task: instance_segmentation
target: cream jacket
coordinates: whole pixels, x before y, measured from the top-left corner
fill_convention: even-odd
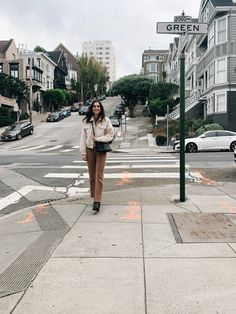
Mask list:
[[[114,136],[115,133],[112,125],[108,117],[105,117],[102,121],[100,120],[99,119],[97,123],[95,123],[93,116],[88,124],[85,120],[82,123],[82,127],[80,145],[80,149],[81,155],[86,155],[86,147],[93,149],[94,145],[92,138],[94,135],[92,125],[93,123],[94,128],[96,141],[105,142],[109,142],[113,140]]]

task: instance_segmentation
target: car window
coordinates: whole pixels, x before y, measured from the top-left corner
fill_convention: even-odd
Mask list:
[[[9,126],[7,129],[7,130],[12,131],[19,130],[21,127],[21,125],[17,124],[16,124]]]
[[[216,133],[218,132],[213,131],[211,132],[209,132],[205,134],[205,137],[214,137],[218,135]]]
[[[229,132],[218,131],[217,133],[216,131],[217,135],[218,136],[222,136],[220,137],[225,136],[229,136]]]

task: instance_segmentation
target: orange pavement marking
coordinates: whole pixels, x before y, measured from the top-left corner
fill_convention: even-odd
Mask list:
[[[48,213],[44,211],[47,207],[48,209],[48,205],[44,204],[41,204],[37,206],[35,211],[38,215],[39,214],[47,215]]]
[[[34,219],[34,214],[31,212],[30,212],[26,214],[27,216],[24,220],[18,221],[16,222],[19,224],[27,224],[33,221]]]
[[[196,170],[202,175],[202,178],[197,182],[200,182],[206,185],[215,185],[216,181],[217,180],[213,180],[207,177],[204,176],[205,172],[200,170]]]
[[[128,172],[122,172],[122,178],[116,181],[116,185],[118,186],[122,186],[126,184],[132,183],[134,181],[128,177],[130,177],[130,173]]]
[[[219,202],[221,203],[219,204],[221,208],[225,209],[228,213],[236,213],[236,206],[232,206],[230,205],[226,202],[222,201],[223,202]]]
[[[128,205],[124,210],[128,211],[128,215],[127,213],[126,215],[121,217],[121,220],[135,220],[140,219],[141,216],[140,213],[141,208],[138,202],[134,201],[130,201],[129,200]]]

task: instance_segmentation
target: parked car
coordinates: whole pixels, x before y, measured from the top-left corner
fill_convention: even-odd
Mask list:
[[[73,103],[71,106],[70,110],[73,112],[75,112],[79,110],[79,108],[84,104],[81,102],[76,102],[78,103]]]
[[[64,117],[65,118],[71,116],[71,110],[67,108],[63,108],[65,109],[61,109],[60,111]]]
[[[4,132],[1,134],[1,138],[3,141],[8,140],[19,140],[23,138],[24,136],[33,134],[33,125],[28,121],[20,121],[22,122],[17,122],[13,124],[6,128]]]
[[[113,114],[113,115],[118,117],[120,119],[122,116],[122,112],[119,110],[115,109],[114,113]]]
[[[86,114],[88,110],[89,106],[83,106],[79,109],[78,114],[81,115],[86,115]]]
[[[46,120],[48,121],[46,122],[57,122],[63,119],[64,118],[62,113],[60,112],[53,112],[49,114]]]
[[[198,151],[207,150],[229,150],[234,151],[236,147],[236,133],[234,132],[229,131],[225,130],[215,130],[213,131],[208,131],[195,138],[189,138],[185,139],[185,151],[188,152],[194,153]],[[179,150],[180,148],[180,142],[179,140],[174,142],[173,146],[174,150]]]
[[[236,164],[236,149],[235,147],[234,154],[234,160]]]
[[[122,114],[126,113],[125,112],[125,107],[124,107],[121,105],[117,105],[115,109],[116,110],[121,111]]]
[[[120,125],[120,121],[118,117],[118,116],[113,115],[109,117],[110,120],[113,127],[119,127]]]

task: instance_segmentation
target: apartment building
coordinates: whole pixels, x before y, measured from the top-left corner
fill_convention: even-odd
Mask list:
[[[92,41],[87,41],[82,44],[82,54],[87,56],[88,57],[92,57],[106,67],[108,75],[110,79],[109,80],[112,84],[116,79],[116,61],[114,48],[111,41],[107,40],[98,40],[91,42]]]
[[[44,93],[49,89],[53,89],[54,83],[54,72],[57,65],[53,60],[49,58],[47,54],[43,52],[37,52],[28,50],[24,48],[19,47],[18,50],[20,59],[24,60],[23,61],[23,69],[24,67],[23,76],[20,78],[30,84],[30,79],[32,83],[32,102],[37,100],[41,106],[41,110],[43,111],[47,110],[44,107]]]
[[[142,62],[143,74],[148,77],[152,79],[155,83],[165,81],[166,79],[166,71],[165,66],[168,55],[168,50],[157,50],[149,49],[144,51],[142,55]]]
[[[198,23],[208,23],[208,33],[199,35],[190,35],[180,36],[179,41],[179,50],[176,58],[179,58],[181,49],[185,44],[186,68],[186,90],[188,98],[186,99],[185,106],[186,117],[199,117],[208,118],[213,122],[218,123],[228,130],[236,131],[236,0],[202,0],[199,12]],[[174,119],[179,118],[179,109],[178,108],[171,114]]]

